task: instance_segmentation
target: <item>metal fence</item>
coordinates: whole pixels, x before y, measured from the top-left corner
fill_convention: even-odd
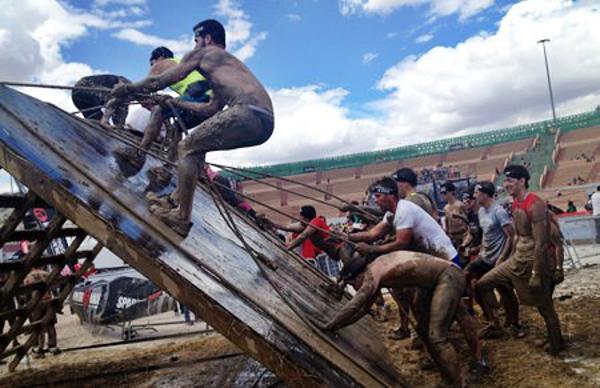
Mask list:
[[[574,217],[564,217],[559,219],[560,228],[565,240],[565,260],[572,259],[571,266],[576,267],[580,266],[580,259],[582,259],[596,256],[600,256],[600,216],[578,216]]]

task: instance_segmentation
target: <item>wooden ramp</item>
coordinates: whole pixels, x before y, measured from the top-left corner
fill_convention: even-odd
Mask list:
[[[385,348],[369,316],[357,323],[334,334],[321,332],[311,324],[311,318],[325,322],[348,300],[338,301],[322,288],[330,281],[287,252],[276,239],[263,233],[236,213],[231,214],[246,243],[274,264],[254,259],[229,227],[209,193],[201,187],[196,190],[193,215],[193,226],[187,239],[182,239],[148,212],[143,192],[148,183],[145,171],[161,163],[149,156],[143,170],[133,177],[125,178],[120,174],[112,152],[126,140],[120,135],[74,117],[59,109],[2,85],[0,89],[0,165],[61,214],[191,309],[214,328],[291,385],[370,386],[368,387],[404,385],[389,361]]]

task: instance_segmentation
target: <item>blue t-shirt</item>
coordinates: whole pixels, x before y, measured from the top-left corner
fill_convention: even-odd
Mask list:
[[[494,265],[498,259],[504,248],[507,241],[506,235],[504,234],[503,227],[512,223],[508,213],[498,204],[494,203],[490,208],[480,207],[478,214],[479,218],[479,222],[483,233],[482,238],[482,245],[480,253],[480,258],[489,264]]]

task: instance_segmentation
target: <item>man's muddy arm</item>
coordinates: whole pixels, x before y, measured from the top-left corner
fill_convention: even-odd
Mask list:
[[[371,307],[378,295],[378,282],[376,282],[370,270],[366,270],[364,277],[364,280],[362,286],[352,299],[342,309],[332,320],[323,327],[324,330],[335,331],[352,324],[368,313],[370,307]]]
[[[536,201],[533,205],[531,210],[532,234],[534,241],[534,257],[533,269],[531,279],[541,279],[541,273],[549,270],[548,265],[548,250],[549,234],[548,215],[546,205],[541,201]],[[535,281],[533,285],[537,286],[538,281]],[[530,284],[533,282],[530,279]]]
[[[311,236],[316,232],[315,228],[311,226],[307,226],[301,234],[291,241],[288,245],[288,250],[292,250],[303,243],[303,242]]]
[[[390,225],[385,221],[381,221],[371,229],[367,231],[363,232],[354,233],[348,234],[348,239],[353,242],[372,242],[377,240],[385,236],[390,227]]]
[[[148,77],[138,82],[128,85],[124,85],[113,88],[112,95],[119,96],[134,93],[147,93],[162,89],[183,79],[190,73],[197,68],[201,54],[199,51],[192,51],[184,56],[180,63],[159,74]]]
[[[305,228],[304,224],[298,223],[294,223],[286,225],[276,223],[266,217],[264,217],[265,222],[266,220],[267,225],[269,225],[275,229],[276,229],[287,232],[296,233],[301,233]]]
[[[364,253],[381,255],[400,250],[407,249],[410,244],[412,240],[413,234],[412,229],[408,228],[409,229],[404,229],[396,230],[395,237],[392,241],[380,245],[376,245],[370,246],[368,252],[364,252]]]
[[[506,237],[506,242],[503,249],[500,254],[496,264],[497,265],[508,259],[513,251],[514,239],[515,233],[512,224],[507,224],[502,227],[504,233]]]
[[[213,95],[208,102],[204,103],[200,103],[189,101],[184,101],[180,99],[174,99],[170,100],[173,106],[180,109],[189,111],[203,118],[207,118],[212,116],[223,108],[224,104],[220,102],[220,100]]]

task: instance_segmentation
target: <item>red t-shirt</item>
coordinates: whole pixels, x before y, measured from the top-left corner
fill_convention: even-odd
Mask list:
[[[329,234],[321,230],[324,230],[329,231],[330,229],[327,223],[325,218],[321,216],[316,216],[310,223],[310,225],[316,227],[318,235],[323,239],[325,239],[329,238]]]
[[[515,198],[513,201],[512,208],[513,215],[516,211],[521,210],[525,212],[528,218],[530,218],[530,213],[532,205],[535,201],[539,199],[539,197],[533,193],[528,192],[522,202]]]

